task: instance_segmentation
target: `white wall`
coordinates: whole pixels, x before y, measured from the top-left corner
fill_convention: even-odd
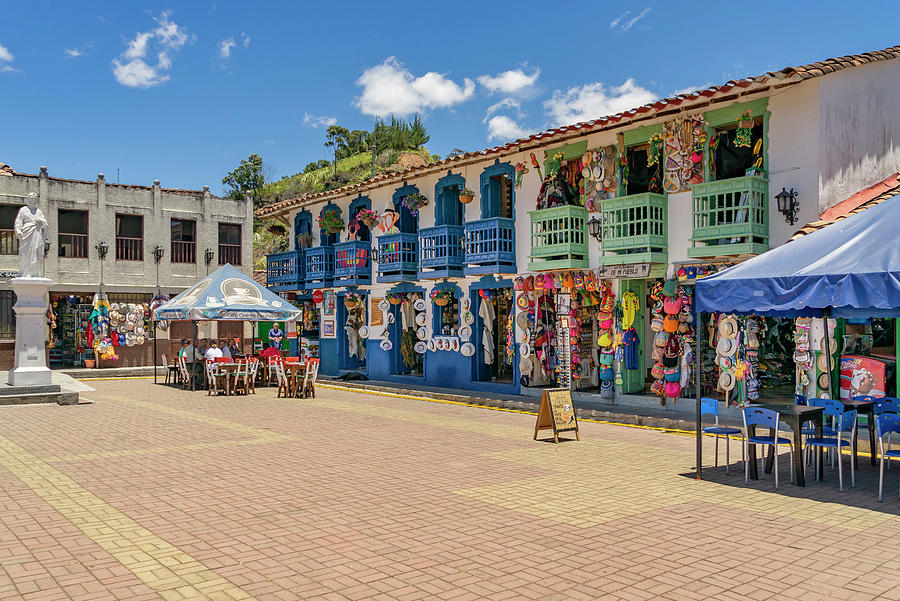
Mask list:
[[[844,70],[820,79],[819,88],[819,143],[818,147],[820,212],[825,209],[900,170],[900,60],[891,60]]]

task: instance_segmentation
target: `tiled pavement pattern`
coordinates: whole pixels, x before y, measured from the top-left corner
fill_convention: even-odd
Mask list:
[[[691,478],[693,438],[649,430],[582,422],[582,442],[532,442],[534,416],[320,387],[318,399],[277,400],[269,389],[246,397],[213,398],[139,380],[94,381],[93,406],[0,407],[0,599],[316,599],[329,600],[626,599],[900,599],[900,501],[895,497],[900,469],[889,472],[886,503],[875,501],[873,468],[863,464],[855,490],[838,493],[835,473],[826,470],[826,480],[801,490],[787,483],[788,457],[781,463],[785,484],[775,493],[771,477],[745,487],[738,468],[729,476],[711,468],[702,483]]]

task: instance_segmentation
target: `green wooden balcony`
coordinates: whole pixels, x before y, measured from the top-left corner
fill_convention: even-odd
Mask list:
[[[688,256],[694,258],[714,257],[724,255],[759,254],[769,250],[768,212],[769,196],[768,179],[757,176],[742,177],[693,185],[692,193],[693,213],[693,228],[692,245],[688,250]]]
[[[588,213],[584,207],[570,206],[563,206],[529,212],[531,224],[531,249],[529,267],[529,271],[544,271],[562,269],[588,269],[587,219]]]
[[[639,263],[667,263],[667,196],[653,193],[644,193],[604,200],[602,204],[601,220],[603,224],[601,242],[602,255],[599,260],[599,265],[615,265]]]

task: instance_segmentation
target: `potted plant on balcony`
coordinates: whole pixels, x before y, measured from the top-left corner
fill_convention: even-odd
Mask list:
[[[403,301],[403,294],[394,292],[388,292],[385,297],[392,305],[400,305]]]
[[[355,308],[365,300],[365,297],[361,294],[356,292],[347,292],[344,296],[344,304],[347,309],[351,310]]]
[[[297,240],[300,248],[304,249],[311,248],[313,243],[313,235],[310,233],[306,233],[297,235]]]
[[[371,209],[364,208],[358,212],[356,217],[358,221],[365,225],[367,228],[371,228],[375,227],[379,220],[379,216],[377,212]]]
[[[470,204],[474,198],[474,191],[468,188],[466,188],[459,193],[459,201],[464,204]]]
[[[318,219],[318,222],[322,230],[329,235],[338,233],[344,229],[345,224],[340,215],[341,211],[340,209],[324,211]]]
[[[401,204],[405,207],[415,216],[417,216],[420,209],[428,205],[428,198],[418,192],[414,193],[403,197]]]
[[[430,297],[435,305],[440,306],[445,306],[449,304],[454,297],[454,293],[452,289],[444,288],[435,288],[430,293]]]

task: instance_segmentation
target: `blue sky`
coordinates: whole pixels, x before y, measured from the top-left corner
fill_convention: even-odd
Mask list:
[[[334,121],[349,128],[370,128],[377,113],[422,114],[431,136],[430,150],[443,156],[454,148],[477,151],[530,132],[622,110],[671,93],[835,56],[873,50],[900,43],[900,3],[870,1],[862,11],[848,10],[846,2],[756,2],[748,14],[726,2],[663,3],[642,1],[584,2],[294,2],[60,2],[19,1],[5,7],[0,30],[0,95],[3,109],[0,160],[28,173],[46,164],[54,176],[92,180],[100,170],[113,182],[119,169],[122,183],[149,184],[158,177],[164,187],[222,190],[221,176],[253,151],[261,155],[276,179],[323,157],[323,125]]]

